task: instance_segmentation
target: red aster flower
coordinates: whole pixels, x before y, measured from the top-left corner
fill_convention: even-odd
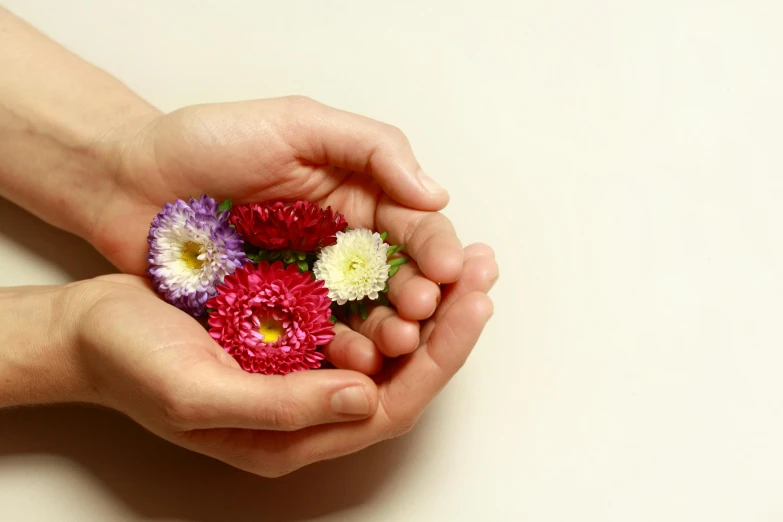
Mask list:
[[[242,236],[244,241],[266,250],[280,250],[287,249],[306,252],[313,251],[321,247],[335,244],[337,232],[345,231],[347,223],[344,217],[329,207],[324,210],[317,205],[307,201],[298,201],[291,203],[276,201],[235,206],[231,209],[230,222]]]
[[[249,263],[225,278],[224,283],[217,286],[218,294],[207,302],[207,307],[213,310],[209,316],[210,335],[249,372],[269,374],[281,374],[320,367],[323,354],[317,351],[317,347],[326,344],[334,336],[328,292],[321,281],[314,280],[309,272],[300,273],[295,265],[286,267],[279,261],[272,264],[261,262],[256,267]]]

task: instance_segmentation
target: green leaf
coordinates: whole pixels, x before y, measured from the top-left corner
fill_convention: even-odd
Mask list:
[[[212,313],[216,311],[216,310],[210,308],[206,308],[206,313],[207,315],[211,315]]]
[[[385,285],[383,291],[382,289],[382,293],[387,293],[389,290],[389,286],[388,281]]]
[[[309,271],[309,266],[307,262],[305,261],[299,261],[296,263],[300,271],[304,273],[305,272]]]
[[[359,306],[360,314],[360,318],[361,316],[362,320],[366,320],[369,314],[368,309],[367,303],[364,301],[360,301]]]
[[[388,235],[388,232],[384,231],[386,232],[384,232],[380,234],[380,238],[384,241],[385,241]]]
[[[407,263],[410,259],[406,257],[400,257],[388,261],[388,264],[393,267]]]
[[[335,315],[331,315],[329,319],[330,322],[334,324],[338,321],[337,317]]]
[[[391,267],[388,274],[389,278],[390,278],[395,275],[398,271],[400,267],[400,265],[393,265],[395,266],[391,266]]]
[[[387,251],[387,258],[391,257],[392,256],[397,253],[401,252],[405,247],[404,243],[403,245],[391,245]]]
[[[233,199],[229,198],[220,203],[220,204],[218,208],[219,212],[229,211],[232,207],[232,200]]]
[[[255,254],[249,253],[251,254],[247,254],[247,258],[252,262],[256,264],[258,264],[259,263],[261,259],[259,254]]]
[[[297,252],[296,255],[297,259],[301,261],[307,260],[306,259],[308,254],[305,252]]]
[[[378,299],[379,304],[383,306],[389,306],[391,305],[389,300],[385,293],[380,293]],[[386,287],[383,292],[389,291],[388,290],[388,285],[387,283]]]
[[[359,315],[358,306],[358,305],[357,301],[351,301],[350,304],[350,312],[354,315]]]

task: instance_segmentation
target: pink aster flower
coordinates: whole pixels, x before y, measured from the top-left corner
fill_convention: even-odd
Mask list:
[[[249,372],[268,374],[285,374],[319,367],[324,356],[316,349],[331,340],[334,336],[328,292],[321,281],[314,280],[309,272],[301,273],[294,264],[286,267],[279,261],[272,264],[261,262],[256,267],[249,263],[224,279],[224,285],[217,286],[218,295],[208,301],[207,307],[213,310],[209,316],[210,335]]]

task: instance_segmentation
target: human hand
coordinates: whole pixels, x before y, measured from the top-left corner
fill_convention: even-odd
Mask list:
[[[369,318],[361,336],[342,328],[326,353],[334,365],[370,374],[380,370],[384,356],[395,356],[412,351],[419,343],[419,321],[431,317],[441,296],[437,283],[455,282],[463,268],[463,249],[449,220],[436,211],[445,205],[449,196],[423,174],[404,135],[392,126],[334,109],[305,98],[286,98],[189,107],[155,119],[128,135],[116,162],[116,186],[91,229],[90,241],[122,270],[140,275],[146,267],[146,238],[150,222],[164,202],[205,192],[218,199],[231,196],[238,203],[278,199],[305,199],[334,208],[346,216],[351,227],[364,227],[388,232],[390,242],[408,245],[406,253],[413,258],[390,282],[389,298],[395,308],[378,307]]]
[[[231,359],[189,317],[157,300],[137,279],[107,279],[76,285],[66,294],[101,301],[80,322],[82,347],[66,349],[66,337],[49,324],[64,321],[63,307],[54,305],[60,290],[51,289],[21,306],[16,292],[6,293],[6,322],[15,328],[0,328],[1,338],[29,350],[4,351],[0,367],[0,406],[76,400],[94,400],[121,409],[163,437],[259,473],[277,475],[320,458],[343,454],[406,430],[467,356],[492,306],[485,293],[498,268],[489,254],[466,256],[449,221],[438,213],[449,197],[424,177],[405,138],[397,129],[298,97],[186,108],[164,116],[115,79],[84,63],[0,8],[0,41],[7,41],[2,89],[0,128],[8,138],[0,149],[0,194],[52,224],[86,238],[123,271],[140,275],[145,269],[146,236],[151,221],[164,202],[205,192],[217,198],[232,197],[239,203],[276,199],[306,199],[345,213],[350,225],[388,231],[391,243],[407,243],[411,261],[391,280],[389,298],[396,308],[376,307],[367,320],[334,327],[338,333],[324,351],[335,366],[371,375],[381,370],[385,356],[398,359],[377,377],[380,406],[368,420],[304,429],[278,437],[271,431],[242,429],[272,421],[270,427],[288,429],[329,421],[325,399],[334,390],[319,388],[319,400],[291,389],[310,381],[369,383],[360,373],[330,370],[275,377],[222,373],[217,391],[197,379],[220,369],[236,370]],[[279,408],[253,405],[264,389],[280,400]],[[454,283],[442,299],[438,283]],[[476,245],[465,252],[489,252]],[[31,319],[34,310],[43,316],[39,322]],[[256,437],[263,447],[253,450]]]
[[[186,107],[120,133],[121,145],[115,169],[116,185],[112,198],[105,202],[89,238],[99,250],[126,273],[143,274],[146,267],[146,236],[151,220],[165,202],[206,193],[220,201],[231,196],[236,204],[278,199],[307,199],[324,207],[330,205],[345,215],[353,228],[363,227],[388,230],[395,242],[413,235],[419,220],[428,217],[427,237],[413,237],[412,248],[428,238],[427,253],[437,247],[446,248],[437,262],[424,255],[423,271],[439,282],[456,281],[462,264],[461,250],[451,227],[443,216],[400,211],[407,208],[423,211],[438,211],[448,202],[448,193],[422,172],[405,136],[395,127],[360,116],[335,109],[303,97],[282,98]]]
[[[166,437],[194,450],[208,453],[241,468],[269,476],[283,474],[313,461],[345,454],[408,430],[440,389],[465,361],[488,317],[491,302],[485,294],[498,271],[490,248],[476,244],[464,252],[450,222],[436,210],[447,202],[445,192],[428,193],[419,182],[419,168],[404,137],[391,127],[326,107],[306,99],[296,98],[188,108],[153,122],[138,133],[123,156],[119,190],[101,219],[106,233],[94,235],[93,243],[120,266],[143,268],[148,223],[164,201],[205,192],[219,198],[232,196],[237,203],[274,199],[306,199],[345,213],[350,225],[388,231],[390,242],[407,244],[411,259],[390,282],[389,298],[395,308],[376,306],[365,321],[354,317],[349,325],[336,324],[336,336],[325,348],[325,356],[335,367],[373,375],[386,368],[376,379],[381,407],[366,421],[307,428],[283,434],[267,430],[242,429],[235,426],[180,430]],[[452,283],[442,299],[439,283]],[[297,378],[304,384],[313,371]]]
[[[86,384],[72,388],[92,390],[92,394],[79,398],[124,412],[149,430],[172,442],[180,442],[189,432],[226,428],[272,431],[291,431],[323,423],[351,421],[367,417],[377,409],[378,389],[369,377],[353,371],[337,370],[297,372],[284,376],[246,373],[210,336],[197,320],[159,299],[152,290],[149,281],[136,276],[110,275],[66,287],[70,315],[75,326],[75,338],[78,380]],[[195,444],[192,449],[210,455],[215,453],[209,446]]]
[[[94,401],[124,412],[146,427],[167,440],[257,474],[274,478],[310,463],[351,453],[374,443],[407,432],[441,388],[463,364],[492,312],[492,304],[486,293],[498,276],[493,251],[484,245],[472,245],[465,250],[466,262],[459,281],[445,288],[444,298],[433,318],[423,325],[421,343],[413,353],[398,359],[376,378],[377,384],[360,373],[342,370],[317,370],[274,376],[245,373],[209,336],[195,319],[156,298],[145,280],[131,276],[108,276],[74,287],[71,302],[81,303],[85,311],[78,323],[80,364],[95,394]],[[365,413],[335,411],[333,405],[361,406],[362,401],[333,399],[335,391],[358,385],[367,399]]]

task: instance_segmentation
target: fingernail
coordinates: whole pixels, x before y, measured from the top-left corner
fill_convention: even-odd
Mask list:
[[[419,171],[419,176],[422,183],[426,190],[432,194],[437,195],[442,194],[446,194],[447,192],[443,187],[438,184],[435,180],[422,171]]]
[[[366,415],[370,413],[370,405],[362,386],[356,385],[342,389],[336,392],[331,398],[331,404],[334,412],[341,414],[358,415]]]

